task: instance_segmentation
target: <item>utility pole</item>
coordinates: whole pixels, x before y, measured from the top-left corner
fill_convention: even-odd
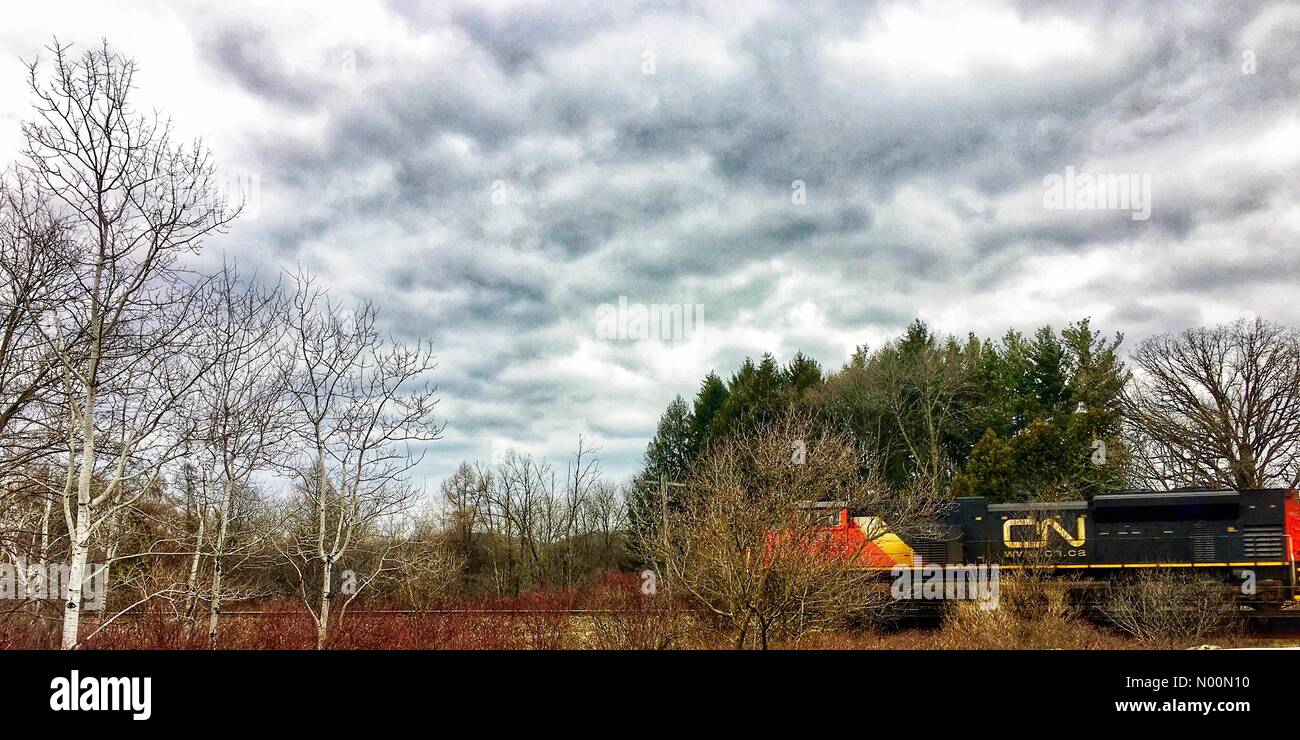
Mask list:
[[[669,580],[667,555],[669,551],[668,520],[668,486],[685,487],[684,483],[668,482],[666,475],[660,474],[661,531],[661,538],[665,556],[663,577],[665,594],[671,602],[671,593]]]
[[[671,592],[669,583],[667,555],[669,551],[667,498],[668,484],[666,475],[660,475],[661,534],[664,556],[664,572],[663,576],[665,595],[671,604]]]

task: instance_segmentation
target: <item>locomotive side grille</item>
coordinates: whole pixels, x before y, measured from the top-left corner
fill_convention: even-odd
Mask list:
[[[948,546],[947,542],[936,539],[927,538],[919,539],[914,543],[913,552],[920,557],[923,563],[946,563],[948,554]]]
[[[1192,535],[1192,553],[1194,562],[1216,562],[1216,547],[1215,536],[1211,525],[1203,522],[1199,522],[1193,526]]]
[[[1285,555],[1285,541],[1283,528],[1279,526],[1263,525],[1248,525],[1243,528],[1242,536],[1244,556],[1248,559],[1283,559]]]

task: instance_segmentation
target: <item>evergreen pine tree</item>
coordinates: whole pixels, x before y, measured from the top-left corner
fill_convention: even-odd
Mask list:
[[[727,400],[728,392],[724,383],[714,372],[710,372],[702,382],[694,402],[691,418],[690,439],[690,456],[692,460],[703,449],[709,438],[710,427],[714,418]]]
[[[644,538],[654,536],[661,507],[659,486],[661,478],[676,482],[684,480],[689,473],[692,437],[692,416],[683,398],[679,395],[674,398],[660,418],[655,435],[647,447],[641,472],[635,475],[627,503],[633,548],[637,548]],[[668,493],[668,507],[675,507],[674,497],[682,489],[670,486]]]

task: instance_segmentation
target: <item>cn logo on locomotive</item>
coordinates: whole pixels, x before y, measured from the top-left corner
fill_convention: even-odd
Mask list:
[[[1077,519],[1077,534],[1073,535],[1056,519],[1044,519],[1040,520],[1029,518],[1007,519],[1003,526],[1003,540],[1005,547],[1013,549],[1029,549],[1045,547],[1049,540],[1049,534],[1055,530],[1071,547],[1081,547],[1086,543],[1085,517],[1080,515]],[[1017,529],[1021,531],[1030,530],[1031,534],[1019,536],[1013,531]]]

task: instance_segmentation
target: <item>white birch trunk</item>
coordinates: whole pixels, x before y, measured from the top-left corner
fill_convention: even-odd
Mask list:
[[[225,489],[220,516],[220,525],[215,543],[213,576],[212,581],[208,628],[208,641],[210,649],[215,649],[217,640],[218,621],[221,607],[222,593],[222,584],[224,561],[224,545],[228,532],[232,492],[231,487],[227,481]]]
[[[78,647],[83,578],[89,550],[91,505],[91,484],[95,457],[94,402],[94,390],[90,389],[83,409],[82,430],[83,435],[80,477],[78,486],[75,522],[71,540],[70,570],[67,584],[61,642],[61,649],[70,650]]]
[[[328,628],[330,613],[330,604],[332,600],[332,575],[333,565],[332,558],[326,557],[324,561],[322,591],[318,624],[318,638],[317,649],[324,649],[328,633]]]
[[[206,512],[201,504],[198,508],[199,519],[194,550],[187,578],[185,616],[187,621],[193,622],[197,598],[197,585],[198,571],[201,559],[206,525]]]

